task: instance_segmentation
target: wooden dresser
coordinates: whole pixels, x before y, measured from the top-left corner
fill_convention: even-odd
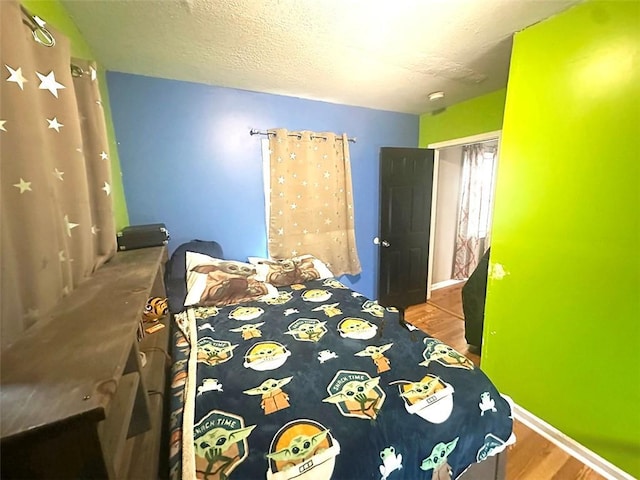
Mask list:
[[[21,339],[3,351],[0,357],[0,474],[0,478],[57,479],[68,478],[157,479],[162,427],[169,326],[146,336],[139,343],[136,334],[143,309],[149,296],[165,296],[163,277],[167,251],[165,246],[116,253],[112,259],[62,301],[50,317],[28,330]],[[146,354],[146,365],[142,367],[140,351]]]

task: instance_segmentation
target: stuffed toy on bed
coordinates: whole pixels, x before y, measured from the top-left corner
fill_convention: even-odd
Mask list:
[[[167,298],[163,297],[150,297],[147,302],[143,312],[142,317],[145,322],[155,322],[166,315],[167,315],[168,311],[168,305]]]

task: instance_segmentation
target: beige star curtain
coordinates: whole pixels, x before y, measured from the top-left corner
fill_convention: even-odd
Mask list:
[[[269,253],[271,257],[280,259],[305,254],[311,254],[326,263],[335,276],[360,273],[361,269],[355,243],[354,213],[348,140],[346,135],[337,136],[330,132],[316,133],[307,131],[290,132],[285,129],[269,130],[270,173],[269,238]]]
[[[111,197],[111,176],[103,109],[97,84],[95,66],[85,61],[70,59],[70,41],[38,17],[31,16],[16,1],[0,1],[1,36],[0,53],[0,193],[1,204],[0,245],[1,280],[0,287],[2,346],[9,344],[34,323],[47,317],[48,312],[115,252],[115,231]]]

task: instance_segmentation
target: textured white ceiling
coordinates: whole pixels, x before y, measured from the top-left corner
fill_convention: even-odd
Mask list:
[[[432,111],[504,87],[507,80],[512,34],[581,1],[579,0],[94,0],[61,0],[103,66],[108,70],[236,88],[415,114]],[[441,101],[429,102],[426,94],[442,89],[446,95]]]

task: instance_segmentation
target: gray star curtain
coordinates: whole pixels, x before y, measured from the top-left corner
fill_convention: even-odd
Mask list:
[[[111,195],[111,174],[103,109],[96,77],[95,65],[87,61],[70,59],[70,41],[38,17],[32,16],[15,1],[0,1],[1,36],[0,49],[0,221],[0,259],[1,275],[0,290],[2,346],[12,343],[22,332],[38,321],[45,320],[58,303],[114,254],[116,248],[114,219]]]

